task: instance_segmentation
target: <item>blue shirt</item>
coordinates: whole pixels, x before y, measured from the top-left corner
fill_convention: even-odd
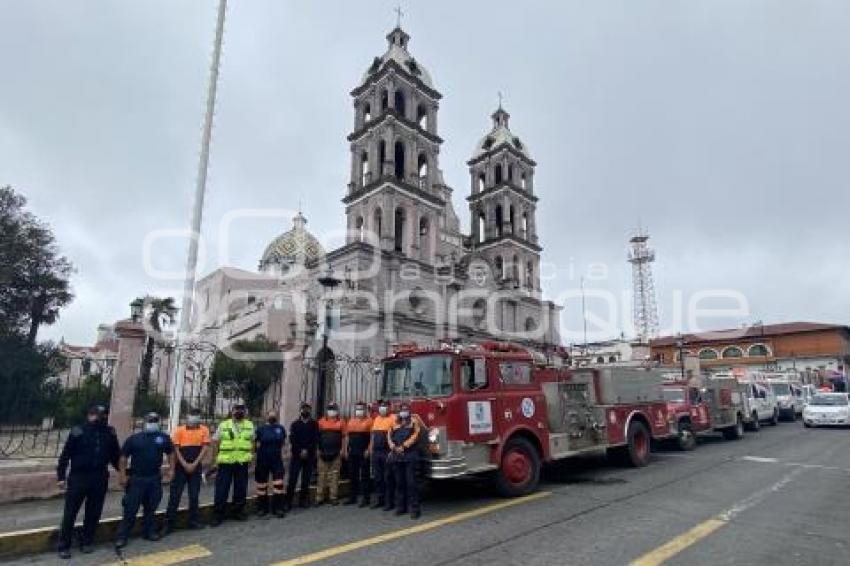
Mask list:
[[[160,474],[164,455],[173,453],[173,445],[169,436],[161,432],[139,432],[128,437],[122,448],[122,455],[130,459],[130,468],[129,475],[134,476],[154,476]]]
[[[285,428],[276,422],[275,424],[265,424],[257,428],[256,433],[257,451],[258,457],[272,459],[277,459],[282,458],[282,450],[286,437],[286,433]]]

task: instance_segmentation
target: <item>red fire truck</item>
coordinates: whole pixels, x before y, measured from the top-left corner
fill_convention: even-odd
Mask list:
[[[721,432],[726,440],[742,439],[746,420],[745,415],[749,415],[746,405],[745,385],[739,383],[733,378],[713,378],[702,380],[675,380],[666,382],[663,387],[670,420],[675,426],[678,432],[677,441],[679,448],[683,450],[693,450],[696,446],[696,436],[708,432]]]
[[[472,474],[493,473],[499,490],[507,496],[523,495],[534,490],[538,484],[541,464],[590,452],[607,451],[612,456],[632,466],[644,466],[649,462],[651,441],[676,437],[677,431],[670,424],[661,388],[662,375],[653,370],[619,368],[599,369],[572,369],[552,362],[540,354],[515,345],[503,343],[486,343],[474,346],[424,350],[413,345],[402,346],[382,363],[382,396],[396,401],[407,400],[427,426],[431,453],[429,476],[434,479],[455,478]]]

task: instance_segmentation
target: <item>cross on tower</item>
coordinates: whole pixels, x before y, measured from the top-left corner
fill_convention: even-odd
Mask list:
[[[503,95],[501,91],[499,91],[497,92],[498,100],[498,108],[502,110]]]
[[[396,14],[397,18],[397,26],[395,26],[401,28],[401,21],[403,16],[405,15],[400,5],[396,5],[398,6],[393,10]]]

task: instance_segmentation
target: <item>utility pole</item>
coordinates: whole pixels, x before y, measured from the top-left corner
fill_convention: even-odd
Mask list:
[[[176,338],[177,354],[169,414],[169,426],[171,431],[175,430],[179,422],[185,376],[185,364],[179,348],[180,342],[185,339],[191,329],[192,309],[194,301],[194,291],[198,252],[208,169],[211,138],[214,114],[227,0],[219,0],[213,53],[211,63],[205,113],[197,174],[185,276],[179,330]]]

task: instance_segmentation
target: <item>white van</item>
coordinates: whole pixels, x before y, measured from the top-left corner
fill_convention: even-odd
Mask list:
[[[779,409],[776,396],[770,386],[766,381],[756,381],[752,380],[745,382],[748,386],[747,390],[748,394],[748,404],[750,408],[750,417],[747,423],[749,429],[754,431],[759,429],[762,423],[766,423],[774,426],[778,423],[779,417]]]
[[[790,380],[781,378],[773,378],[767,380],[767,384],[772,391],[776,398],[779,418],[784,420],[795,421],[798,414],[802,414],[802,402],[799,395],[800,389],[794,387]],[[799,392],[795,395],[795,389]]]

